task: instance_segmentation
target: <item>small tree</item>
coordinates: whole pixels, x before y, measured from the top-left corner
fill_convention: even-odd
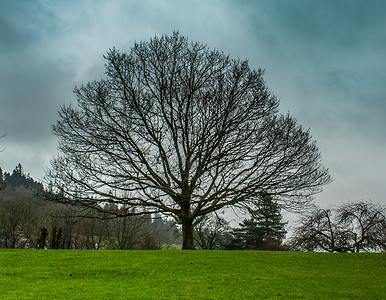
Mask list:
[[[263,250],[278,250],[282,249],[281,244],[286,232],[285,228],[286,222],[282,222],[282,218],[280,206],[273,200],[271,195],[264,193],[260,199],[258,208],[250,212],[251,217],[250,219],[246,219],[240,224],[240,228],[234,228],[232,232],[233,237],[227,247],[230,249],[239,249],[254,250],[258,249]]]
[[[260,249],[271,250],[278,250],[280,247],[283,239],[284,239],[286,232],[285,226],[287,223],[282,221],[281,209],[277,202],[273,200],[271,195],[266,194],[261,197],[260,204],[257,210],[251,212],[253,219],[257,224],[258,231],[261,236],[261,244]]]
[[[33,219],[34,215],[30,205],[25,201],[21,199],[16,198],[14,199],[9,199],[0,201],[0,241],[2,240],[6,248],[24,248],[30,234],[31,228],[33,224]]]
[[[219,249],[223,247],[225,242],[224,239],[224,234],[228,233],[229,227],[229,223],[225,219],[221,217],[216,214],[209,215],[203,216],[195,226],[194,238],[196,242],[200,248],[206,250],[210,250]]]
[[[102,247],[107,237],[106,226],[106,220],[112,217],[111,215],[103,213],[92,211],[88,211],[79,215],[79,220],[77,228],[79,234],[78,236],[82,238],[80,243],[82,248],[96,250],[100,250]]]
[[[52,229],[51,233],[50,242],[50,248],[53,249],[58,249],[63,248],[62,241],[63,243],[62,238],[63,230],[60,226],[58,229],[55,225]]]
[[[120,217],[104,219],[104,224],[106,232],[106,236],[105,243],[109,249],[118,250],[126,250],[138,248],[142,244],[145,248],[147,244],[156,244],[153,238],[154,234],[154,230],[152,223],[151,216],[147,215],[136,215],[134,212],[130,213],[125,213],[126,210],[131,208],[120,207],[109,204],[107,209],[110,213],[114,213]]]
[[[47,228],[43,227],[40,232],[39,236],[37,240],[37,248],[40,249],[45,249],[47,245],[47,239],[49,235]]]
[[[240,228],[234,228],[232,232],[233,237],[232,238],[227,246],[227,249],[238,250],[238,249],[247,250],[253,250],[260,249],[263,244],[263,235],[262,228],[260,228],[255,220],[251,219],[246,219],[241,223],[239,223]]]
[[[301,218],[300,225],[295,229],[295,233],[291,242],[292,246],[296,249],[310,251],[317,251],[319,250],[331,252],[337,251],[338,252],[345,252],[353,250],[350,242],[352,237],[350,232],[335,222],[331,209],[315,209],[305,216]]]
[[[386,235],[385,208],[367,201],[359,201],[359,202],[344,204],[335,209],[316,209],[301,219],[301,224],[295,230],[295,234],[292,240],[292,245],[297,249],[310,251],[321,250],[331,252],[337,251],[339,252],[382,251],[386,251]]]
[[[173,217],[182,224],[184,249],[194,249],[194,222],[200,217],[228,207],[254,209],[263,193],[273,194],[287,208],[302,209],[323,186],[331,181],[330,173],[321,166],[319,151],[309,132],[298,125],[295,119],[289,115],[281,115],[278,111],[279,102],[265,85],[262,70],[251,70],[247,61],[231,59],[223,53],[198,43],[189,43],[186,38],[176,32],[169,36],[155,37],[148,42],[136,43],[127,54],[114,49],[110,50],[105,57],[107,61],[105,79],[89,83],[75,90],[78,106],[63,106],[52,132],[60,138],[59,148],[62,154],[53,160],[46,177],[54,189],[63,191],[63,197],[55,197],[50,193],[43,194],[45,198],[66,203],[79,204],[103,211],[102,203],[111,202],[132,208],[127,213],[142,214],[159,213]]]
[[[370,251],[386,251],[386,230],[385,207],[373,203],[369,201],[360,201],[360,202],[344,204],[337,209],[337,221],[348,230],[353,238],[352,247],[355,252],[360,252],[361,250]]]

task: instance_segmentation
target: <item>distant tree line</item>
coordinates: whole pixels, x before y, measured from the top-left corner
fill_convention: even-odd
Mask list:
[[[174,221],[163,218],[161,214],[152,215],[148,214],[137,215],[132,212],[127,213],[127,207],[110,203],[105,204],[102,213],[82,207],[61,204],[42,200],[38,197],[36,192],[43,190],[43,185],[24,173],[22,165],[18,164],[12,173],[3,172],[0,167],[0,179],[5,188],[0,195],[0,247],[10,248],[73,249],[160,249],[162,245],[167,248],[174,244],[181,244],[182,240],[180,227]],[[236,249],[240,250],[249,249],[277,250],[281,249],[285,232],[279,205],[268,195],[262,198],[260,208],[250,212],[251,218],[240,223],[241,228],[231,228],[226,220],[217,214],[206,215],[196,223],[194,235],[196,247],[202,249]]]
[[[2,168],[0,166],[0,186],[5,186],[9,185],[13,188],[22,186],[26,188],[33,191],[37,190],[41,190],[44,188],[43,187],[42,183],[36,181],[32,178],[31,178],[29,174],[27,175],[24,173],[22,165],[19,163],[15,168],[12,173],[3,172]]]
[[[7,248],[35,248],[68,249],[161,249],[162,245],[181,244],[181,236],[175,223],[167,219],[149,215],[117,217],[116,210],[124,210],[125,208],[109,204],[107,211],[111,209],[111,213],[92,211],[84,208],[48,202],[38,198],[35,192],[43,188],[42,184],[24,174],[22,167],[20,163],[11,174],[1,172],[0,181],[6,187],[0,194],[0,247]]]

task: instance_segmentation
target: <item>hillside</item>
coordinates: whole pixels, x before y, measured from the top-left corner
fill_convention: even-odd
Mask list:
[[[51,250],[0,250],[0,293],[3,299],[24,299],[28,298],[53,299],[179,299],[283,299],[293,298],[316,299],[384,299],[386,295],[386,254],[344,254],[254,251],[182,251],[178,250],[160,251],[87,251]]]

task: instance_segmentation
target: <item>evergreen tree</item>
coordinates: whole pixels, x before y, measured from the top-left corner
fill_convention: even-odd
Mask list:
[[[282,241],[285,236],[286,232],[285,228],[286,222],[282,221],[281,209],[278,203],[274,201],[270,195],[267,194],[262,196],[259,202],[260,206],[257,210],[252,212],[252,218],[257,224],[259,235],[260,233],[261,244],[264,249],[276,249],[280,246]]]
[[[20,162],[15,168],[13,172],[12,176],[17,177],[24,177],[23,167],[22,166]]]
[[[61,228],[57,229],[57,228],[55,225],[52,230],[51,237],[50,246],[51,244],[51,249],[60,249],[61,245],[63,229]]]
[[[12,175],[9,173],[5,172],[3,176],[2,170],[1,169],[0,176],[0,186],[2,185],[1,181],[5,185],[11,185],[14,190],[16,187],[23,186],[27,189],[36,191],[37,190],[43,190],[43,186],[41,182],[37,182],[32,178],[24,173],[22,165],[19,163],[15,168],[12,173]]]
[[[276,250],[280,249],[281,244],[286,232],[285,228],[286,222],[282,222],[282,216],[280,212],[280,206],[274,201],[270,195],[267,194],[262,196],[259,202],[259,208],[256,210],[251,212],[251,219],[246,219],[240,224],[240,228],[234,228],[232,233],[233,237],[230,242],[227,248],[230,249],[237,249],[254,250],[258,249],[263,250]]]
[[[260,249],[262,245],[262,235],[261,228],[258,227],[258,223],[252,219],[245,219],[241,224],[239,222],[240,228],[234,228],[232,234],[233,236],[227,248],[227,249],[236,250],[240,249],[245,250],[253,250]]]
[[[45,249],[46,245],[46,243],[48,236],[48,230],[44,227],[43,227],[40,232],[40,234],[37,240],[37,248],[40,249]]]

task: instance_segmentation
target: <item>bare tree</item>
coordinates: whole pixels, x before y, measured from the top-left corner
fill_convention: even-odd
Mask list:
[[[343,252],[352,251],[351,240],[351,235],[349,231],[338,225],[335,221],[331,209],[315,209],[301,219],[301,225],[296,228],[294,236],[291,242],[292,246],[297,249],[311,251],[319,251],[319,250],[331,252]]]
[[[0,240],[3,240],[4,246],[7,248],[24,248],[29,243],[30,237],[31,228],[33,224],[34,220],[33,221],[34,215],[30,205],[27,202],[17,198],[9,200],[2,200],[0,204]]]
[[[75,89],[77,106],[63,106],[53,132],[60,139],[59,148],[62,154],[53,160],[45,178],[57,191],[62,190],[62,197],[56,197],[48,193],[44,197],[68,203],[77,203],[100,210],[104,201],[136,208],[135,214],[160,213],[173,217],[183,225],[183,249],[194,249],[193,224],[197,218],[227,207],[252,208],[262,194],[270,194],[288,209],[300,209],[331,180],[328,170],[320,165],[320,153],[309,132],[300,127],[292,116],[278,114],[279,101],[267,88],[263,79],[263,71],[249,69],[248,62],[233,59],[200,43],[192,43],[175,31],[171,36],[154,37],[148,42],[135,43],[128,54],[112,49],[106,55],[106,78]]]
[[[79,225],[80,236],[83,237],[83,248],[87,249],[100,250],[107,237],[106,227],[107,219],[111,218],[111,214],[105,214],[93,211],[86,214],[82,213],[81,217],[81,221]]]
[[[345,252],[349,251],[353,252],[368,251],[386,251],[386,232],[385,207],[368,201],[360,201],[358,202],[344,204],[337,208],[332,210],[328,209],[317,209],[301,219],[301,225],[296,228],[292,244],[295,248],[312,251],[317,250]]]
[[[201,249],[208,250],[212,250],[221,248],[222,244],[224,243],[224,239],[225,235],[230,228],[229,224],[225,219],[214,213],[213,214],[202,216],[195,225],[194,236],[195,241]]]
[[[117,212],[116,214],[122,216],[111,219],[105,219],[104,224],[106,232],[106,237],[105,242],[108,248],[108,249],[119,250],[125,250],[134,249],[139,246],[145,248],[151,244],[156,244],[153,238],[155,230],[152,226],[151,216],[137,215],[133,212],[126,211],[126,213],[121,213]],[[122,209],[117,207],[116,210],[121,210]]]
[[[344,204],[338,208],[338,216],[337,214],[338,221],[341,225],[346,227],[350,231],[353,238],[352,247],[355,252],[376,250],[374,251],[386,251],[386,229],[385,208],[378,204],[374,204],[369,201],[360,201],[360,202]]]

